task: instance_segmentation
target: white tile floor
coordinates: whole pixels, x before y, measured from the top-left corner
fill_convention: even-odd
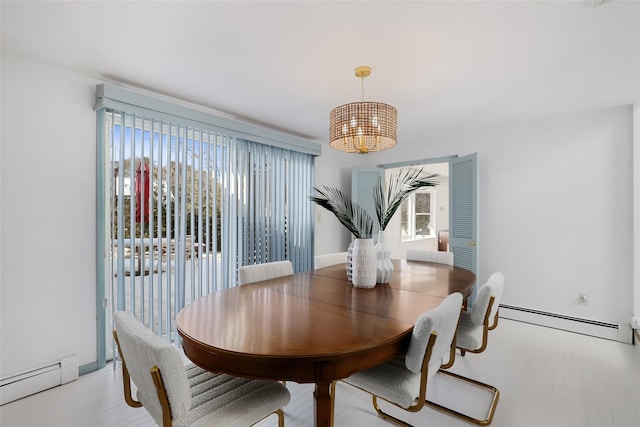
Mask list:
[[[501,395],[492,426],[497,427],[607,426],[640,427],[640,345],[632,345],[501,319],[498,328],[491,333],[488,349],[483,354],[468,354],[463,358],[458,356],[452,370],[499,387]],[[109,367],[81,377],[78,381],[19,400],[0,407],[0,427],[70,426],[153,426],[153,422],[144,409],[129,408],[123,401],[121,370]],[[337,392],[335,426],[391,426],[374,413],[369,395],[339,382]],[[479,417],[488,402],[488,395],[481,390],[465,385],[452,384],[450,380],[438,376],[429,386],[429,398],[469,411]],[[287,427],[313,426],[312,394],[313,385],[303,385],[287,382],[293,397],[285,409]],[[390,407],[389,412],[399,415],[416,426],[470,426],[470,424],[426,407],[413,415]],[[273,416],[258,425],[264,427],[278,425]]]

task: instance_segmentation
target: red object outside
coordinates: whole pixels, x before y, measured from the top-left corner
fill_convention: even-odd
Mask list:
[[[137,224],[143,221],[145,223],[149,223],[149,202],[151,182],[150,178],[149,167],[146,161],[139,163],[136,172],[135,184],[136,202],[136,211],[135,215]]]

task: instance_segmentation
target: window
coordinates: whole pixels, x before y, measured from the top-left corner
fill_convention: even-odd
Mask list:
[[[435,191],[430,189],[415,192],[408,197],[402,204],[400,208],[401,224],[401,241],[404,242],[436,237],[435,228],[436,221],[435,206],[436,206]]]

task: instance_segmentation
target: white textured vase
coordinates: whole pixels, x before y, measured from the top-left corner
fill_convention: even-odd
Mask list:
[[[376,281],[381,284],[388,283],[390,279],[394,269],[393,265],[390,259],[390,252],[386,244],[383,230],[379,230],[378,239],[376,246]]]
[[[373,288],[376,284],[376,250],[372,239],[356,239],[353,247],[352,264],[352,281],[353,285],[359,288]]]

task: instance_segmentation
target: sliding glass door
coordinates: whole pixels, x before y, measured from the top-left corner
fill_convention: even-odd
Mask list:
[[[314,184],[314,155],[239,138],[214,127],[149,112],[145,114],[137,109],[133,113],[115,108],[99,108],[98,113],[98,255],[98,298],[104,311],[102,326],[105,360],[114,355],[110,337],[111,315],[118,310],[129,311],[156,333],[171,341],[176,341],[175,316],[186,304],[205,295],[237,284],[238,266],[289,259],[297,272],[312,269],[314,215],[309,193]]]

